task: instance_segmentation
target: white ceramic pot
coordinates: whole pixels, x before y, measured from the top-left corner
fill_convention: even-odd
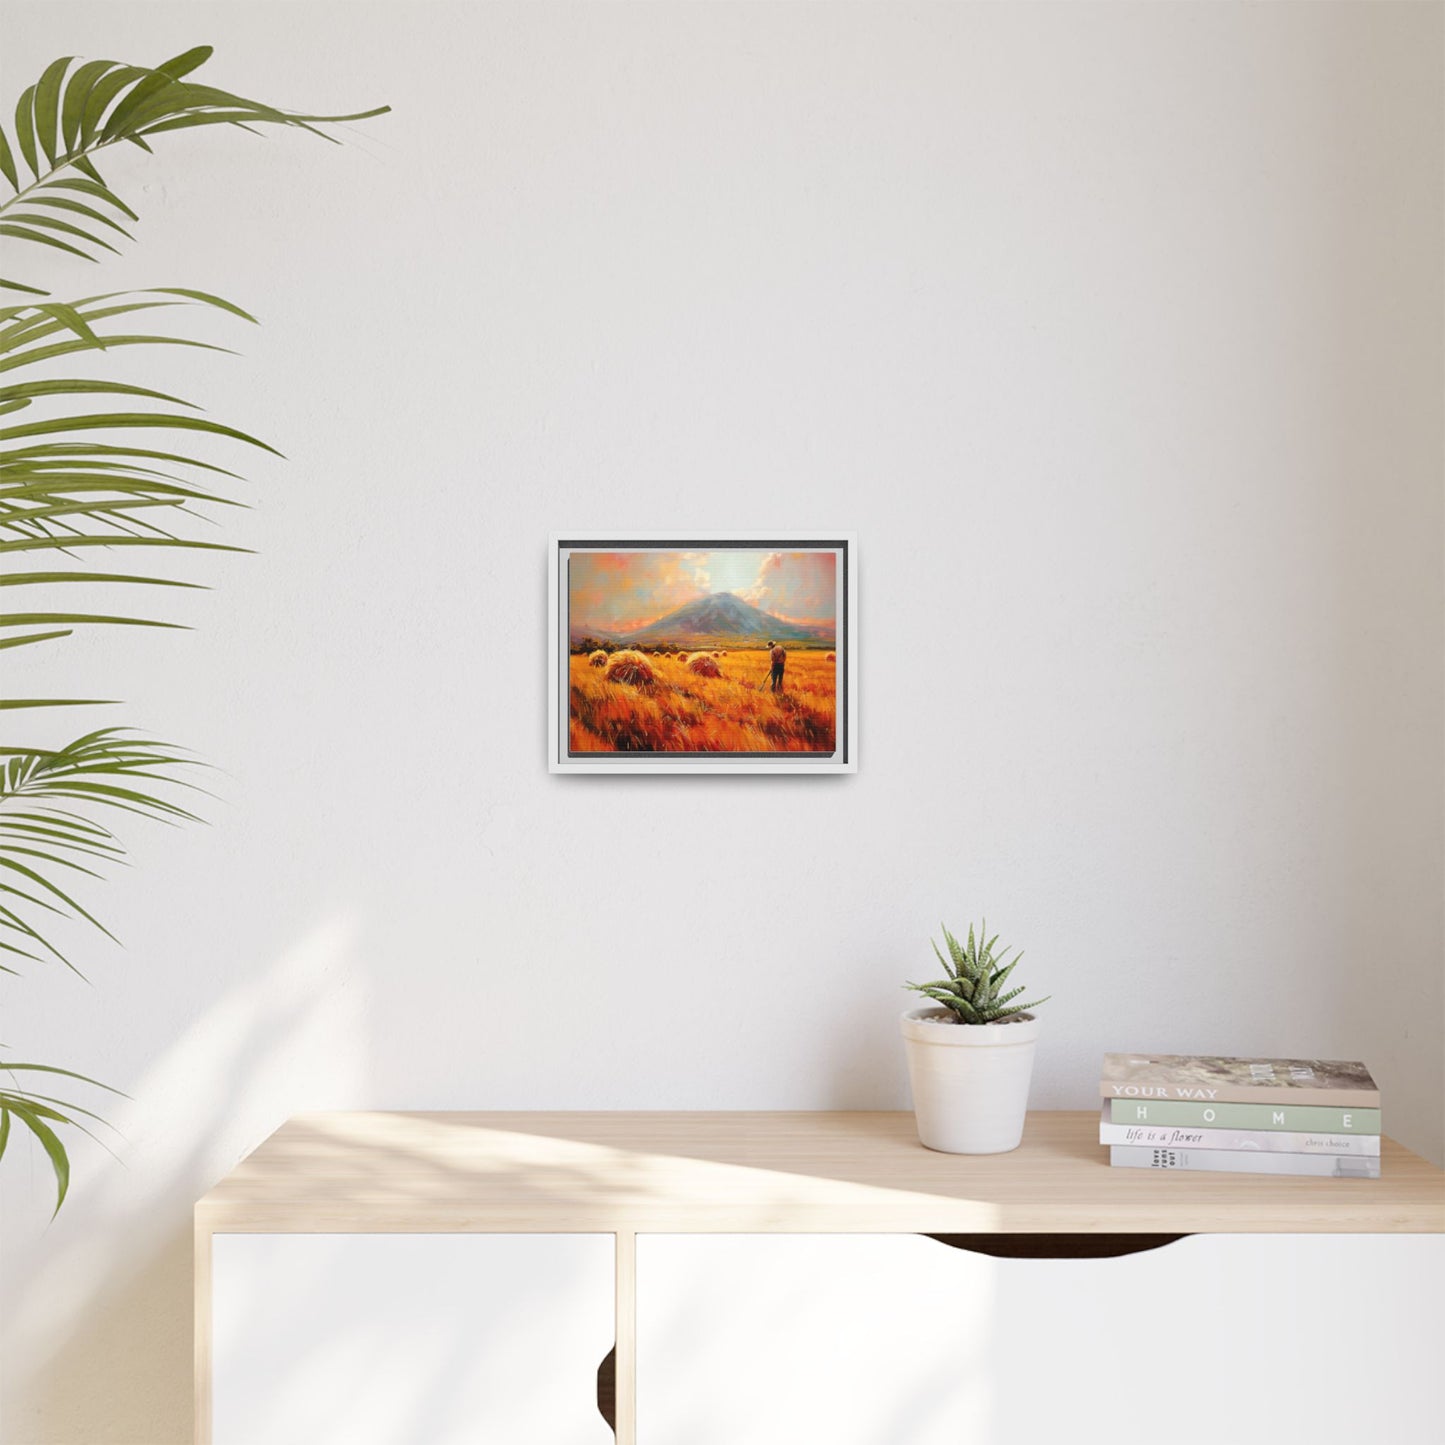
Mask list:
[[[948,1021],[954,1016],[941,1007],[913,1009],[903,1014],[901,1024],[906,1048],[919,1140],[928,1148],[958,1154],[984,1154],[1010,1151],[1018,1146],[1024,1126],[1039,1020],[1028,1014],[1009,1023],[962,1025]]]

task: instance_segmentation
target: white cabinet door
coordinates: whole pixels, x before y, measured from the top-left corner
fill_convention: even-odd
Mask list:
[[[614,1337],[614,1241],[611,1235],[217,1234],[213,1241],[213,1445],[512,1445],[611,1445],[613,1434],[596,1410],[596,1375]]]
[[[978,1293],[987,1273],[930,1240],[904,1235],[646,1235],[637,1238],[637,1445],[961,1445],[976,1438],[965,1431],[983,1420],[972,1388],[987,1367],[987,1303]]]
[[[1439,1344],[1445,1333],[1445,1236],[1195,1236],[1142,1254],[1095,1260],[993,1259],[915,1236],[805,1235],[651,1235],[638,1238],[638,1445],[1041,1445],[1112,1445],[1128,1440],[1160,1445],[1271,1445],[1293,1440],[1318,1445],[1436,1445],[1445,1411]]]

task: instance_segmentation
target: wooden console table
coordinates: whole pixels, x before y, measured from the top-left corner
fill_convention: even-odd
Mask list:
[[[1383,1141],[1380,1180],[1345,1180],[1111,1169],[1097,1138],[1097,1112],[1031,1114],[1022,1146],[1011,1154],[966,1157],[932,1153],[918,1145],[910,1113],[345,1113],[298,1116],[281,1128],[198,1202],[195,1211],[196,1445],[251,1445],[290,1441],[283,1427],[213,1428],[213,1322],[233,1314],[213,1290],[217,1237],[444,1235],[604,1237],[612,1287],[616,1439],[629,1445],[637,1438],[638,1236],[929,1235],[991,1254],[1082,1256],[1129,1252],[1177,1235],[1438,1235],[1445,1231],[1445,1175],[1393,1141]],[[266,1266],[250,1255],[228,1275],[257,1290]],[[241,1377],[248,1400],[256,1392],[255,1367]],[[280,1278],[295,1279],[295,1263],[280,1261]],[[300,1293],[286,1319],[309,1307]]]

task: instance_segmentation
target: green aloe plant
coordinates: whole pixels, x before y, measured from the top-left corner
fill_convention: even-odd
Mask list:
[[[241,504],[230,494],[241,475],[196,452],[198,442],[279,452],[243,431],[206,417],[189,401],[136,383],[76,374],[92,356],[122,359],[138,347],[226,348],[151,325],[160,312],[177,319],[209,312],[250,322],[247,312],[225,299],[187,286],[105,292],[59,301],[30,274],[0,283],[19,299],[0,310],[0,588],[42,588],[47,595],[131,596],[136,589],[188,589],[200,585],[170,576],[160,562],[170,551],[233,552],[244,550],[195,535],[214,510]],[[288,112],[190,79],[213,51],[202,45],[152,68],[105,60],[56,59],[18,99],[11,134],[0,124],[0,177],[12,193],[0,200],[0,231],[7,271],[13,256],[60,269],[117,254],[139,218],[103,176],[98,164],[114,146],[147,151],[166,132],[217,125],[251,131],[268,126],[300,129],[329,140],[325,124],[371,118],[388,107],[335,117]],[[0,744],[0,972],[16,976],[25,966],[52,963],[82,972],[56,941],[57,919],[109,931],[74,895],[125,856],[124,842],[112,828],[129,815],[175,823],[196,821],[181,801],[194,760],[176,746],[110,726],[88,732],[59,748],[6,737]],[[71,1168],[62,1131],[98,1121],[96,1113],[39,1089],[99,1084],[79,1073],[50,1065],[0,1059],[0,1158],[17,1122],[39,1142],[55,1172],[58,1211],[68,1187]],[[19,650],[61,643],[83,627],[175,628],[184,625],[102,602],[77,611],[53,605],[27,609],[0,609],[0,647],[9,670]],[[0,719],[110,700],[24,696],[8,679],[0,699]]]
[[[962,943],[944,926],[942,930],[947,949],[947,957],[933,941],[932,946],[948,976],[925,984],[907,983],[904,987],[923,994],[952,1011],[957,1023],[975,1025],[1004,1022],[1048,1001],[1048,997],[1027,1003],[1012,1003],[1025,989],[1019,985],[1005,992],[1004,985],[1023,955],[1020,951],[1011,958],[995,952],[999,936],[987,937],[986,923],[981,923],[977,935],[970,924],[966,945]]]

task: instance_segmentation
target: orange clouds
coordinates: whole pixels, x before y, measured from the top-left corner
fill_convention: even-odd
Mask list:
[[[587,630],[604,633],[628,632],[709,594],[711,587],[704,553],[634,552],[575,552],[568,558],[569,627],[574,631]]]
[[[784,620],[814,624],[834,624],[836,617],[837,561],[832,552],[771,552],[762,557],[754,584],[739,594],[746,601]]]

